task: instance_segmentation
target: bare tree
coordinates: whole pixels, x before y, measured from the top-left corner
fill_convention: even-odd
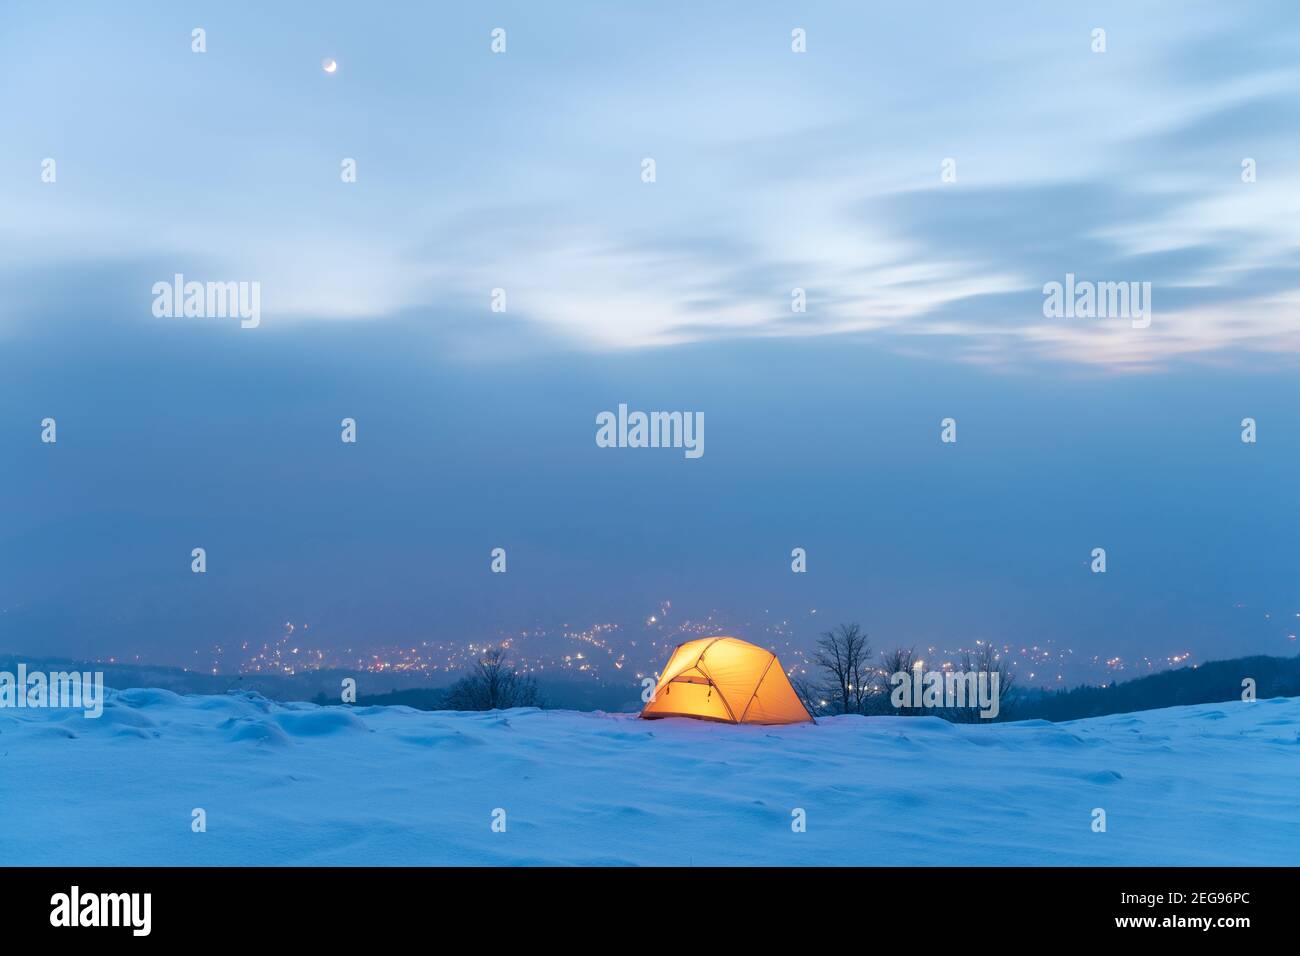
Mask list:
[[[848,714],[860,714],[865,712],[867,702],[873,691],[874,678],[869,663],[872,653],[866,636],[857,624],[847,624],[822,634],[813,662],[825,671],[826,678],[824,698],[828,701],[827,708],[831,713]]]
[[[987,674],[990,690],[992,689],[992,678],[996,673],[998,681],[997,687],[998,719],[1006,719],[1006,711],[1010,704],[1009,694],[1014,684],[1015,676],[1009,669],[1006,662],[990,643],[982,643],[974,654],[968,651],[963,654],[961,670],[968,674]],[[944,714],[950,722],[963,723],[979,723],[987,719],[979,717],[979,708],[970,706],[968,701],[968,706],[964,708],[952,708]]]
[[[524,676],[513,670],[505,660],[501,649],[495,649],[483,655],[468,672],[450,687],[445,703],[449,709],[482,711],[518,707],[541,706],[535,678]]]
[[[877,673],[878,682],[876,699],[879,703],[877,710],[881,713],[907,715],[919,712],[919,708],[898,708],[893,706],[891,697],[895,685],[890,681],[894,674],[903,673],[910,677],[916,656],[914,648],[897,648],[882,657]]]

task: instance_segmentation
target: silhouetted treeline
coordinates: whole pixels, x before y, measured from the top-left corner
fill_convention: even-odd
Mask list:
[[[422,710],[435,710],[444,709],[446,705],[447,688],[413,688],[394,691],[379,695],[358,695],[357,706],[406,706]],[[326,703],[322,699],[317,703]],[[337,703],[336,700],[329,703]]]
[[[850,623],[822,633],[810,662],[816,668],[810,673],[791,677],[791,685],[810,715],[913,716],[938,716],[955,723],[1014,719],[1015,676],[992,644],[978,642],[978,650],[965,652],[958,668],[964,674],[978,674],[987,699],[980,703],[974,696],[959,705],[925,706],[920,698],[910,704],[901,692],[915,688],[911,675],[918,679],[925,678],[924,664],[914,648],[896,648],[880,656],[878,665],[872,663],[874,652],[867,635],[857,623]],[[895,675],[910,675],[901,688]]]
[[[1158,673],[1128,681],[1101,686],[1083,686],[1055,692],[1021,691],[1015,702],[1014,719],[1040,719],[1060,721],[1176,706],[1242,700],[1244,680],[1251,679],[1255,682],[1255,696],[1260,699],[1282,696],[1300,696],[1300,658],[1258,656],[1206,663]]]

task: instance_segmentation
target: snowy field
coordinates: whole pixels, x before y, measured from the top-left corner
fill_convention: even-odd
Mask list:
[[[98,721],[70,711],[0,710],[0,859],[22,864],[522,864],[775,865],[852,864],[903,866],[950,864],[1300,864],[1300,698],[1193,706],[1052,725],[1041,721],[960,727],[932,718],[834,718],[810,725],[771,728],[566,712],[425,713],[405,708],[322,708],[308,704],[276,704],[251,695],[181,697],[159,689],[114,693]],[[192,809],[206,811],[207,833],[191,832]],[[1107,833],[1092,832],[1092,809],[1106,810]],[[807,832],[791,832],[794,808],[806,811]],[[506,832],[492,832],[492,813],[504,809]]]

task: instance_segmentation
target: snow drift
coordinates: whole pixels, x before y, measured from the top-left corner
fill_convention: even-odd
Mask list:
[[[182,697],[163,690],[110,691],[100,720],[69,711],[0,711],[0,847],[10,863],[82,865],[374,864],[919,865],[966,864],[1297,864],[1300,856],[1300,698],[1202,705],[1052,724],[1039,721],[967,726],[932,718],[844,717],[785,727],[737,726],[670,718],[647,723],[633,715],[527,710],[463,713],[273,703],[254,694]],[[1106,833],[1093,832],[1093,809],[1106,811]],[[206,833],[190,828],[195,808],[206,814]],[[791,829],[796,810],[805,811],[806,833]],[[505,832],[493,832],[494,811],[504,811]]]

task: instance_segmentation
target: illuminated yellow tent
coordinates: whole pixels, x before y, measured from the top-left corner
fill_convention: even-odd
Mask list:
[[[715,637],[690,641],[677,647],[666,665],[652,699],[639,716],[648,719],[681,716],[732,723],[781,724],[812,721],[811,717],[798,697],[777,658],[772,652],[733,637]]]

